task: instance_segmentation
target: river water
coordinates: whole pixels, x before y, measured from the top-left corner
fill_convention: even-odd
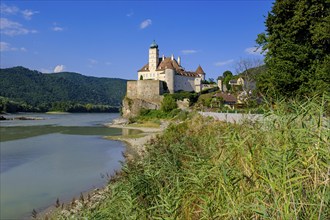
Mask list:
[[[45,120],[9,120],[0,122],[0,152],[1,158],[0,163],[1,167],[0,174],[0,219],[17,219],[30,218],[33,209],[39,211],[55,203],[57,198],[62,202],[67,201],[74,197],[78,198],[81,193],[103,185],[107,182],[107,177],[122,167],[120,161],[124,160],[122,153],[125,149],[125,145],[121,142],[103,139],[103,136],[112,135],[121,135],[123,130],[104,127],[103,123],[110,122],[119,115],[110,113],[108,114],[24,114],[25,117],[39,117]]]

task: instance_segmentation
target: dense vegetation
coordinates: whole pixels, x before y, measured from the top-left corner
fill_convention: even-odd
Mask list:
[[[49,74],[45,74],[27,69],[23,67],[13,67],[15,68],[0,69],[0,96],[7,98],[9,100],[3,99],[0,106],[10,105],[16,103],[22,106],[31,106],[25,110],[32,109],[42,111],[54,110],[55,111],[81,111],[85,112],[92,111],[107,111],[114,108],[118,109],[125,94],[126,90],[126,80],[121,79],[101,78],[84,76],[80,74],[66,72]],[[4,106],[1,110],[3,111]]]
[[[315,94],[321,94],[324,92],[330,93],[330,4],[329,0],[276,0],[271,11],[268,15],[266,21],[266,33],[259,35],[257,41],[266,52],[265,62],[268,68],[267,72],[259,77],[258,87],[265,94],[271,96],[278,95],[287,97],[302,96],[309,96]]]
[[[262,121],[252,123],[248,121],[238,124],[219,122],[199,116],[193,116],[182,123],[172,125],[160,136],[149,144],[147,156],[138,161],[129,163],[124,166],[120,176],[113,180],[103,202],[92,209],[87,209],[82,212],[76,213],[74,218],[103,219],[327,219],[330,213],[329,163],[330,159],[329,148],[329,122],[325,110],[328,106],[329,96],[322,99],[317,99],[302,103],[292,102],[278,102]]]

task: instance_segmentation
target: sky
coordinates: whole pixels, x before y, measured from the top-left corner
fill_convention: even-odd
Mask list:
[[[158,45],[160,55],[180,57],[182,66],[187,70],[195,71],[200,64],[204,70],[207,79],[211,78],[215,79],[227,70],[237,73],[236,68],[240,60],[263,60],[264,56],[259,51],[255,51],[257,35],[265,31],[265,18],[271,9],[274,0],[246,0],[180,1],[111,1],[73,0],[69,1],[61,0],[24,0],[17,1],[1,0],[0,41],[0,64],[1,68],[20,66],[46,73],[66,71],[79,73],[90,76],[129,79],[137,79],[137,71],[148,62],[148,52],[150,44],[155,40]]]

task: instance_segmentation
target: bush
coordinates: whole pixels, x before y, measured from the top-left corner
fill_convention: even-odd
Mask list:
[[[165,95],[163,100],[161,104],[161,110],[165,112],[169,112],[172,111],[172,110],[177,108],[177,104],[174,98],[170,95]]]

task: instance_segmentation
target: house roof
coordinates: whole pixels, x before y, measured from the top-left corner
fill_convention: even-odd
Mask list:
[[[201,66],[199,65],[195,72],[198,74],[205,74],[205,73]]]
[[[178,63],[174,58],[173,60],[169,57],[165,57],[167,58],[159,58],[159,62],[156,70],[158,71],[161,70],[170,69],[175,70],[175,71],[178,75],[194,77],[199,77],[199,74],[205,74],[203,70],[199,64],[199,66],[195,72],[191,71],[187,71],[181,66]],[[144,65],[138,72],[148,72],[149,70],[149,63],[148,63]]]
[[[222,97],[225,102],[235,102],[236,104],[237,100],[237,99],[234,95],[226,93],[217,93],[212,97]]]

